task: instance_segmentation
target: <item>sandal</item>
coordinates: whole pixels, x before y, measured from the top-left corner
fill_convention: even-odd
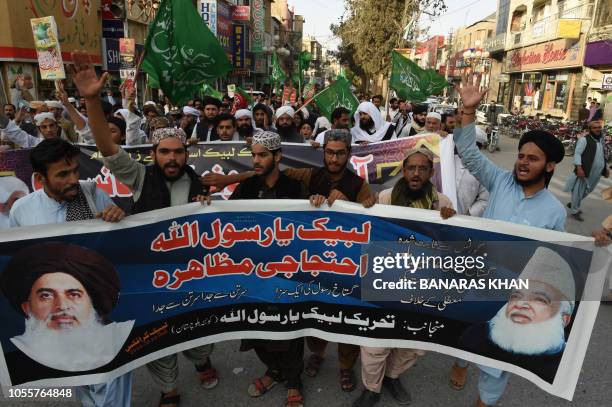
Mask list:
[[[259,397],[265,394],[278,384],[278,382],[271,378],[269,378],[273,381],[266,386],[260,377],[253,381],[253,383],[249,386],[248,391],[249,396],[254,397]]]
[[[461,367],[455,363],[454,363],[451,370],[450,379],[450,384],[452,388],[458,391],[462,390],[465,386],[468,371],[468,367]]]
[[[324,358],[318,355],[313,353],[310,357],[307,364],[306,369],[305,367],[304,372],[307,376],[312,377],[316,377],[318,374],[320,370],[321,366],[324,361]]]
[[[302,395],[299,394],[291,396],[288,396],[285,402],[285,407],[303,407],[304,405],[304,399]]]
[[[355,378],[354,373],[352,369],[341,369],[340,372],[340,379],[341,389],[346,392],[352,392],[355,388]]]
[[[180,402],[180,395],[178,394],[170,396],[166,395],[165,395],[162,391],[161,396],[159,403],[159,407],[165,406],[167,407],[169,406],[178,407]]]
[[[202,388],[207,389],[211,389],[217,386],[219,381],[216,369],[209,365],[208,367],[201,371],[198,371],[198,375],[200,380],[200,384]]]

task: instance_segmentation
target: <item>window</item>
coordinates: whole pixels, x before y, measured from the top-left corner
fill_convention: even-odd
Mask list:
[[[601,0],[597,6],[597,13],[595,19],[594,27],[603,27],[608,25],[612,25],[612,0]]]

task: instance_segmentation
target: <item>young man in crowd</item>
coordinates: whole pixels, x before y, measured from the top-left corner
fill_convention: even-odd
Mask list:
[[[107,222],[119,222],[125,217],[125,213],[115,205],[107,194],[97,187],[95,182],[79,181],[79,148],[61,139],[45,139],[30,151],[30,159],[37,181],[42,184],[43,188],[25,196],[14,203],[9,215],[9,227],[17,227],[48,224],[54,224],[99,218]],[[110,405],[121,407],[129,407],[131,403],[131,390],[132,376],[131,372],[106,383],[76,387],[76,395],[83,405],[94,407],[104,407]]]
[[[140,213],[172,206],[182,205],[193,201],[206,202],[210,199],[202,187],[199,176],[187,163],[186,133],[181,129],[167,128],[156,130],[151,137],[153,146],[152,155],[153,165],[145,165],[131,158],[127,152],[114,143],[98,96],[108,77],[108,73],[98,78],[88,55],[82,52],[73,52],[73,79],[81,95],[85,97],[89,114],[89,123],[99,151],[103,157],[104,164],[120,181],[132,190],[134,202],[134,213]],[[178,372],[178,354],[173,354],[149,363],[147,367],[161,391],[160,407],[178,406],[180,399],[177,387]],[[217,371],[213,368],[209,357],[213,350],[213,345],[205,345],[182,352],[195,366],[202,387],[209,390],[218,384]]]
[[[241,351],[246,351],[254,349],[258,357],[266,366],[267,370],[263,376],[254,380],[253,384],[248,389],[248,394],[252,397],[261,397],[278,383],[285,382],[287,389],[286,407],[303,407],[304,399],[301,393],[301,373],[303,369],[304,337],[288,340],[242,340]],[[252,145],[253,169],[256,175],[242,182],[234,191],[229,199],[301,199],[305,196],[300,182],[289,178],[280,171],[279,167],[282,156],[280,136],[275,133],[263,131],[254,135]]]
[[[200,120],[195,129],[195,135],[199,141],[205,142],[209,141],[213,141],[218,138],[215,133],[216,119],[219,114],[221,103],[218,99],[208,96],[202,101],[202,107],[203,115],[200,116]]]
[[[338,107],[333,110],[331,117],[332,121],[331,125],[331,129],[350,129],[350,111],[343,107]],[[325,133],[330,130],[326,130],[318,134],[314,142],[311,142],[311,145],[315,148],[319,148],[323,144],[325,139]]]
[[[295,125],[294,120],[295,112],[293,108],[289,106],[282,106],[277,110],[275,115],[276,119],[275,123],[276,129],[281,138],[282,142],[304,143],[303,137],[299,134],[298,130]]]
[[[469,76],[462,79],[462,87],[456,87],[463,102],[461,125],[456,127],[453,134],[456,147],[464,165],[490,193],[489,203],[483,215],[484,218],[502,220],[520,224],[560,231],[565,229],[566,212],[563,206],[547,188],[549,182],[553,175],[555,167],[564,158],[564,149],[562,143],[553,135],[543,130],[533,130],[524,134],[519,141],[519,152],[513,171],[503,170],[492,163],[479,151],[476,145],[475,116],[477,107],[487,92],[478,86],[478,81]],[[478,383],[479,395],[477,406],[494,406],[504,393],[510,373],[486,366],[478,365],[480,372]],[[453,369],[462,368],[455,365]]]
[[[401,382],[399,376],[413,365],[418,357],[425,354],[423,350],[405,348],[372,347],[362,346],[361,351],[362,378],[364,390],[358,399],[353,403],[351,407],[371,407],[378,403],[382,389],[387,389],[395,401],[401,405],[407,405],[411,403],[411,395]],[[403,164],[403,177],[398,180],[394,187],[380,192],[377,203],[390,205],[440,211],[443,218],[447,218],[455,214],[450,199],[438,191],[431,182],[434,172],[434,155],[430,150],[424,147],[407,150]]]

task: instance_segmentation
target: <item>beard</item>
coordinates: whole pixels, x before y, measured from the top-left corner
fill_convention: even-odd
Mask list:
[[[419,119],[415,116],[413,118],[414,122],[415,122],[421,127],[425,126],[426,119],[421,120]]]
[[[293,133],[294,127],[293,125],[289,124],[281,126],[282,125],[277,125],[277,129],[278,133],[281,137],[281,138],[285,138],[289,136]]]
[[[415,201],[420,199],[426,195],[430,181],[426,181],[418,190],[413,190],[409,188],[411,187],[406,188],[406,195],[410,201]]]
[[[513,171],[513,175],[516,182],[523,187],[531,186],[537,184],[543,180],[544,179],[546,179],[546,175],[547,173],[545,169],[544,169],[537,175],[533,178],[528,180],[520,180],[517,173],[516,168]]]
[[[179,179],[184,175],[185,171],[185,167],[183,165],[182,167],[175,161],[171,161],[163,165],[162,167],[159,163],[155,163],[161,171],[165,179],[170,182],[173,182]],[[166,175],[165,169],[169,168],[173,168],[171,167],[180,168],[178,173],[174,176],[170,176]]]
[[[367,132],[369,132],[374,126],[375,125],[373,119],[369,118],[367,119],[360,119],[359,123],[359,127],[363,130]]]
[[[489,338],[494,344],[508,352],[517,354],[530,355],[538,355],[550,353],[557,353],[562,350],[565,345],[565,336],[563,319],[560,311],[554,316],[545,321],[536,323],[520,324],[513,322],[510,318],[506,317],[506,311],[508,304],[505,304],[492,319],[488,322],[489,328]]]
[[[260,174],[257,174],[260,176],[264,178],[268,176],[275,168],[275,165],[273,161],[272,164],[268,166],[264,166],[257,164],[252,168],[257,169],[257,168],[265,170]]]
[[[249,124],[247,125],[239,126],[237,127],[237,131],[240,137],[244,139],[253,135],[254,130],[253,125]]]

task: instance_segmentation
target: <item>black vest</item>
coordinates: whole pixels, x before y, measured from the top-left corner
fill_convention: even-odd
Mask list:
[[[332,182],[329,172],[324,168],[320,168],[318,169],[313,169],[309,185],[309,195],[319,194],[328,197],[332,189],[337,189],[341,192],[352,202],[356,202],[357,195],[362,187],[364,180],[352,172],[345,168],[344,174],[340,180],[335,182]]]
[[[139,199],[135,202],[132,214],[145,212],[158,209],[166,208],[171,206],[171,200],[170,193],[166,184],[166,179],[161,169],[155,164],[147,166],[142,189]],[[200,182],[200,177],[190,166],[186,165],[185,172],[191,180],[189,189],[188,202],[198,195],[206,195],[207,192]]]
[[[590,134],[586,136],[585,135],[587,143],[584,151],[581,156],[582,167],[586,176],[589,177],[593,162],[595,158],[598,143],[600,142],[596,141]],[[604,170],[605,172],[605,165]]]
[[[229,199],[262,199],[263,197],[264,184],[263,177],[258,176],[254,176],[241,183]],[[275,199],[301,199],[303,198],[301,182],[289,178],[281,172],[278,180],[274,187]]]

